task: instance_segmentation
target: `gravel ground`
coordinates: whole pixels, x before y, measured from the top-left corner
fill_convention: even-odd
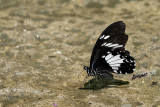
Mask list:
[[[159,56],[160,48],[160,0],[99,0],[38,0],[0,0],[0,107],[79,107],[147,107],[160,107],[160,58]],[[101,89],[94,90],[90,89],[87,90],[83,89],[85,80],[86,72],[82,72],[84,64],[79,60],[75,56],[72,51],[88,66],[92,49],[98,37],[105,28],[112,23],[121,20],[125,22],[127,27],[125,33],[129,35],[129,39],[127,43],[126,48],[136,60],[136,71],[132,74],[122,75],[114,74],[115,81],[109,81],[107,86]],[[150,74],[139,79],[131,80],[133,75],[141,74],[146,72]],[[90,77],[85,81],[89,81],[95,79]]]

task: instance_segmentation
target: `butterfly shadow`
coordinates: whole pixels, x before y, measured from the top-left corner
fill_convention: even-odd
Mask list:
[[[92,78],[92,79],[85,83],[83,88],[79,88],[79,89],[86,90],[99,90],[105,88],[111,88],[123,85],[126,85],[130,83],[127,81],[120,80],[111,78],[105,78],[95,77],[97,78]]]

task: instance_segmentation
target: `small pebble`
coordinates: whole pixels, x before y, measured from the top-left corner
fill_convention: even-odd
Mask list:
[[[36,39],[40,40],[40,36],[38,35],[36,35]]]
[[[17,27],[17,24],[14,24],[15,27]]]
[[[56,51],[58,52],[54,52],[54,54],[62,54],[62,52],[60,51]]]
[[[28,30],[24,29],[22,30],[25,32]]]
[[[158,82],[157,81],[153,81],[151,85],[156,85]]]

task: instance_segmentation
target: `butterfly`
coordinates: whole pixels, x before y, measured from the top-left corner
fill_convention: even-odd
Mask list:
[[[128,35],[126,34],[125,33],[126,24],[122,21],[118,21],[108,26],[102,33],[99,37],[93,49],[92,54],[90,60],[90,67],[86,66],[84,66],[84,68],[87,72],[88,76],[96,76],[105,77],[109,77],[113,78],[113,75],[110,73],[124,74],[133,73],[135,68],[135,59],[131,56],[129,51],[125,50],[125,45],[128,39]]]

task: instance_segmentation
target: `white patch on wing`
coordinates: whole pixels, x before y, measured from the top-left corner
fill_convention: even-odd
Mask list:
[[[100,46],[112,47],[114,48],[112,49],[115,49],[119,47],[123,47],[123,45],[116,44],[110,43],[105,43],[107,42],[104,43]],[[100,36],[100,38],[101,38],[101,37]]]
[[[113,72],[118,73],[117,70],[113,70]]]
[[[120,66],[120,62],[119,64],[110,64],[111,67],[115,66],[119,67]]]
[[[117,60],[121,59],[120,56],[121,55],[117,55],[107,61],[109,63],[114,61]]]
[[[109,63],[110,64],[119,64],[124,63],[123,60],[125,59],[119,59],[121,60],[117,60]]]
[[[111,45],[107,46],[109,47],[114,47],[120,45],[118,44],[113,44]]]
[[[99,39],[103,39],[105,35],[101,35]]]
[[[103,55],[102,58],[105,58],[105,55]]]
[[[107,39],[111,36],[108,35],[103,38],[106,39]]]
[[[115,66],[113,66],[112,69],[117,70],[118,70],[119,67]]]
[[[122,59],[121,60],[120,55],[113,56],[111,53],[106,56],[104,54],[102,57],[103,59],[104,57],[107,64],[108,62],[111,67],[119,67],[121,63],[125,63],[123,61],[126,59]]]
[[[119,47],[123,47],[123,45],[120,45],[113,47],[115,49]]]
[[[107,54],[108,54],[112,53],[108,51]]]
[[[112,45],[112,43],[109,43],[104,46],[107,46]]]
[[[108,43],[104,43],[100,46],[103,46],[107,44]]]
[[[108,62],[106,61],[114,56],[111,54],[107,55],[105,58],[106,62]]]

